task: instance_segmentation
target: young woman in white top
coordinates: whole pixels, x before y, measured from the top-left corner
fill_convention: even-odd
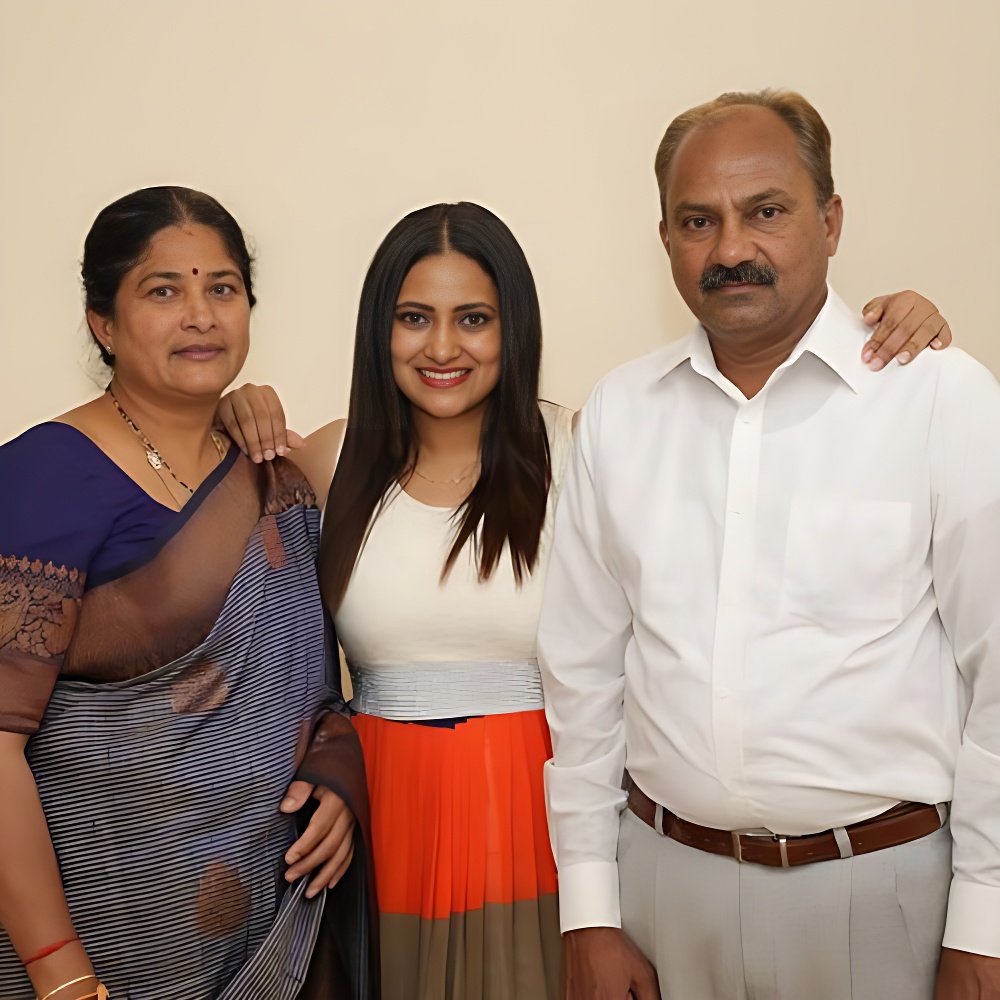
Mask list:
[[[317,430],[294,457],[326,506],[319,576],[353,680],[355,722],[364,750],[373,813],[373,848],[381,926],[383,997],[394,1000],[553,1000],[559,995],[560,954],[555,871],[546,829],[541,768],[551,754],[535,657],[535,639],[555,501],[572,442],[571,411],[537,399],[542,327],[534,281],[522,250],[506,225],[484,207],[440,204],[410,214],[394,227],[377,251],[364,283],[358,318],[349,417]],[[227,397],[219,414],[236,441],[258,462],[302,443],[286,429],[278,397],[267,387],[246,386]],[[907,316],[886,349],[917,351],[939,334],[947,344],[951,333],[926,319],[937,310],[911,292],[877,304]]]

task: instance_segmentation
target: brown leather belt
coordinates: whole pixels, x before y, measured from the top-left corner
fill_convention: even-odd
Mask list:
[[[839,829],[806,836],[781,836],[769,832],[725,831],[701,826],[682,819],[658,805],[630,781],[627,805],[637,817],[660,833],[682,844],[707,852],[734,858],[738,861],[776,867],[789,867],[849,857],[894,847],[919,839],[938,830],[948,818],[947,804],[903,803],[871,819]]]

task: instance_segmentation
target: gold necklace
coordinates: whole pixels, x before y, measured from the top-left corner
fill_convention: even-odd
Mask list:
[[[149,439],[123,408],[109,385],[106,390],[119,414],[132,431],[136,434],[146,449],[146,459],[151,468],[158,473],[165,469],[171,478],[191,495],[195,490],[178,478]],[[221,460],[225,456],[227,449],[220,435],[213,431],[211,437]]]
[[[458,485],[464,482],[479,472],[479,463],[477,462],[468,473],[458,479],[434,480],[424,475],[414,466],[413,471],[417,476],[426,481],[436,485]]]

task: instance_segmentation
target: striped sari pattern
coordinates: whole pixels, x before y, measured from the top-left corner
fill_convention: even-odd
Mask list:
[[[314,718],[330,697],[324,613],[315,574],[320,512],[300,501],[256,520],[221,610],[204,639],[190,651],[135,677],[99,683],[62,677],[56,685],[39,731],[25,750],[39,789],[73,921],[98,973],[116,1000],[247,1000],[264,997],[291,1000],[300,992],[320,926],[326,893],[306,900],[305,880],[286,888],[282,856],[296,837],[296,819],[276,809],[309,743]],[[8,938],[0,930],[0,995],[6,1000],[28,1000],[35,995]]]

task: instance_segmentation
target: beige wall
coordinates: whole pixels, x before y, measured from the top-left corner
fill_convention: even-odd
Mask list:
[[[133,188],[156,183],[185,183],[219,196],[252,235],[259,250],[259,302],[247,378],[272,381],[284,393],[294,426],[306,430],[345,411],[356,299],[369,257],[388,227],[405,211],[433,201],[472,198],[507,219],[526,249],[540,287],[546,332],[545,393],[575,406],[603,371],[688,330],[691,321],[673,288],[656,232],[657,202],[650,162],[662,130],[676,112],[728,89],[781,85],[799,89],[819,107],[834,135],[834,175],[847,207],[846,229],[832,277],[841,293],[856,306],[877,292],[913,285],[939,302],[963,346],[1000,373],[1000,341],[994,332],[1000,214],[997,129],[999,6],[994,0],[839,0],[685,1],[423,0],[419,2],[268,0],[0,0],[0,331],[0,439],[87,398],[93,390],[78,366],[81,334],[77,264],[87,226],[102,205]]]

